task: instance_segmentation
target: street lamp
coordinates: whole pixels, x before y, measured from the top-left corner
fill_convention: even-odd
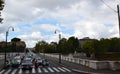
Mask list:
[[[59,42],[61,39],[61,35],[59,30],[55,30],[55,34],[57,34],[58,31],[59,33]],[[61,63],[61,50],[59,48],[59,63]]]
[[[11,28],[13,32],[14,30],[14,29],[11,25],[6,32],[6,47],[5,51],[5,55],[4,59],[5,57],[4,62],[4,67],[6,67],[6,55],[7,43],[7,38],[9,31],[10,27]]]

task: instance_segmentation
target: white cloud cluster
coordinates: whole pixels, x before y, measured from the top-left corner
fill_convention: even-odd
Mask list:
[[[74,36],[80,38],[86,37],[96,38],[98,39],[103,38],[118,37],[118,24],[117,13],[113,11],[116,10],[117,10],[116,5],[116,4],[120,4],[119,0],[103,0],[105,3],[109,5],[112,9],[111,9],[102,2],[102,0],[58,0],[5,0],[5,6],[3,12],[2,10],[2,15],[4,19],[4,23],[0,25],[0,35],[2,38],[0,39],[1,41],[3,40],[5,36],[3,33],[5,33],[5,32],[9,26],[13,26],[15,29],[15,33],[17,38],[18,37],[25,41],[27,43],[27,47],[34,47],[35,43],[40,40],[44,40],[48,42],[54,41],[58,41],[58,36],[51,32],[53,32],[57,29],[61,31],[62,35],[62,37],[69,38],[67,37]],[[73,34],[69,33],[70,31],[71,30]],[[62,31],[65,30],[66,30],[66,32]],[[9,37],[13,37],[15,36],[11,36]],[[41,22],[42,20],[42,24]]]

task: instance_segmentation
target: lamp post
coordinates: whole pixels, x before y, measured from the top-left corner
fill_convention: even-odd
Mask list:
[[[61,39],[61,35],[59,30],[55,30],[55,34],[57,34],[58,31],[59,33],[59,42]],[[61,63],[61,50],[59,48],[59,63]]]
[[[118,18],[119,30],[119,38],[120,36],[120,16],[119,9],[119,5],[117,5],[117,8]]]
[[[5,57],[4,62],[4,66],[6,69],[6,55],[7,43],[7,38],[9,31],[10,27],[11,28],[13,32],[14,30],[14,29],[11,25],[6,32],[6,47],[5,51],[5,55],[4,59]]]

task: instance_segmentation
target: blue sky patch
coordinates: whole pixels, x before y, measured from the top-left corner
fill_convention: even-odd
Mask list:
[[[37,24],[35,25],[39,24],[37,25],[42,24],[58,24],[58,21],[56,20],[44,19],[40,20],[39,20],[32,24]]]
[[[115,25],[111,24],[103,24],[107,27],[113,27]]]

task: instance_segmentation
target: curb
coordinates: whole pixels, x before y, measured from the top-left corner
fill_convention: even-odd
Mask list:
[[[72,71],[81,73],[88,74],[105,74],[103,73],[96,73],[83,71],[75,69],[72,69]]]

